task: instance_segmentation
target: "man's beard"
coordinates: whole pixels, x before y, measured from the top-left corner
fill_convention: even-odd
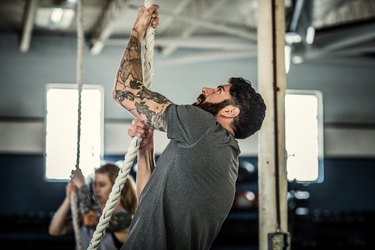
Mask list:
[[[198,107],[210,113],[214,116],[216,116],[219,112],[221,110],[225,107],[230,104],[230,102],[229,100],[225,100],[221,102],[217,103],[212,103],[204,102],[206,98],[205,97],[202,93],[197,99],[198,101],[193,104],[193,105]]]

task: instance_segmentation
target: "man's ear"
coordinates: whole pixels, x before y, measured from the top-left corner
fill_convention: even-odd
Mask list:
[[[229,105],[225,107],[220,111],[220,115],[227,118],[236,118],[240,113],[240,109],[238,107],[231,105]]]

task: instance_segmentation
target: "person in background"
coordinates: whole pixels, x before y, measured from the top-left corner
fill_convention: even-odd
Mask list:
[[[49,234],[53,236],[64,235],[73,231],[72,220],[68,216],[70,209],[70,197],[72,190],[77,190],[81,222],[80,232],[81,232],[84,250],[88,247],[102,212],[112,190],[112,187],[119,172],[119,167],[114,164],[108,163],[95,170],[95,176],[92,185],[94,200],[90,198],[91,196],[80,169],[72,171],[71,180],[66,186],[66,196],[61,205],[54,214],[49,227]],[[134,179],[129,175],[120,196],[121,197],[116,205],[108,227],[99,247],[100,250],[115,250],[120,249],[123,243],[127,240],[129,227],[138,204]]]

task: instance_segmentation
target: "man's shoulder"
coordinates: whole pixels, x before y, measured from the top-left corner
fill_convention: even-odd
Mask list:
[[[184,104],[180,105],[176,104],[172,104],[167,108],[170,110],[172,110],[172,112],[176,112],[180,114],[184,114],[190,116],[200,115],[201,116],[213,117],[211,114],[204,110],[196,106],[189,104]]]

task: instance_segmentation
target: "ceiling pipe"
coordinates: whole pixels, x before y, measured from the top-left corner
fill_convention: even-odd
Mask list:
[[[243,29],[229,26],[212,22],[206,21],[198,18],[194,18],[190,17],[174,15],[173,12],[169,11],[164,11],[159,9],[159,14],[168,17],[172,17],[176,20],[177,20],[191,24],[198,27],[205,28],[216,31],[242,38],[247,39],[253,41],[257,41],[256,29],[251,30],[249,29]],[[137,8],[138,10],[138,7],[132,4],[129,4],[128,7],[133,9]]]
[[[240,38],[221,36],[211,37],[213,36],[197,36],[186,38],[182,38],[178,36],[176,37],[158,37],[155,41],[155,46],[163,47],[174,46],[177,48],[194,49],[206,49],[213,50],[218,49],[235,51],[252,50],[256,48],[256,44],[252,43]],[[106,41],[106,45],[119,46],[124,46],[124,39],[109,39]]]
[[[105,45],[106,40],[110,37],[113,31],[114,24],[119,15],[125,8],[124,1],[122,0],[111,0],[106,8],[99,17],[97,23],[95,30],[92,32],[92,36],[90,40],[91,45],[90,46],[90,52],[95,55],[99,54],[101,52]]]
[[[158,65],[163,66],[171,66],[187,64],[193,64],[197,63],[210,62],[227,61],[234,60],[247,59],[256,58],[257,54],[257,53],[256,49],[252,51],[238,51],[234,52],[222,51],[217,52],[201,53],[193,54],[186,56],[180,56],[177,58],[159,60]]]
[[[39,3],[39,0],[32,0],[28,2],[27,8],[27,12],[26,17],[23,28],[22,36],[20,44],[20,51],[24,53],[28,52],[30,46],[32,33],[35,19]]]
[[[352,54],[356,47],[359,52],[363,44],[372,40],[375,38],[375,22],[365,23],[366,24],[349,25],[341,27],[332,28],[324,30],[317,30],[315,35],[315,39],[314,46],[310,49],[306,51],[305,58],[311,59],[320,57],[326,54],[330,54],[335,53],[345,54],[345,50],[350,50]]]

